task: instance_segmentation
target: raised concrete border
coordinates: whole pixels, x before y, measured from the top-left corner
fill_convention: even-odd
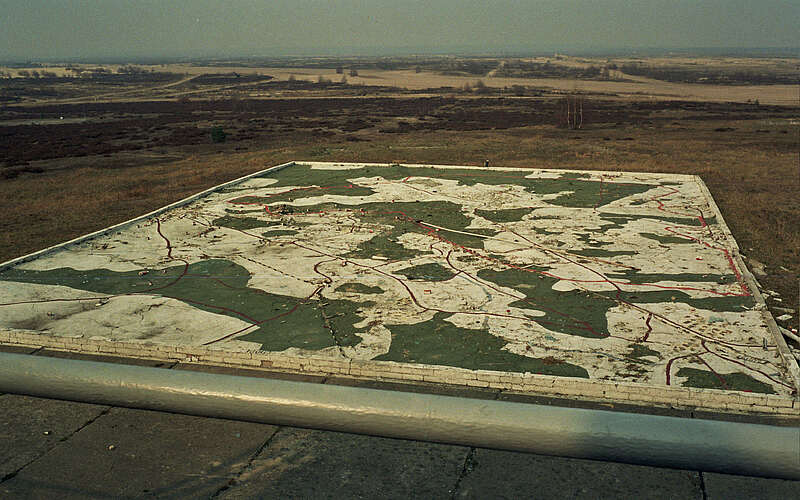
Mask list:
[[[524,373],[499,372],[486,370],[471,370],[447,366],[341,359],[313,356],[290,356],[263,351],[239,352],[201,346],[172,346],[145,342],[117,342],[89,339],[82,336],[56,337],[24,331],[0,331],[0,343],[5,344],[93,354],[111,354],[125,357],[262,369],[270,371],[404,382],[426,382],[471,387],[498,389],[511,392],[589,400],[682,408],[699,408],[741,413],[800,416],[800,401],[797,389],[800,385],[800,369],[770,313],[763,307],[761,312],[776,341],[778,352],[790,371],[796,386],[794,397],[721,390],[680,387],[658,387],[628,382],[614,382]],[[337,165],[343,162],[287,162],[216,186],[151,212],[110,227],[0,264],[0,271],[58,250],[99,237],[189,203],[209,194],[256,177],[294,165],[307,163]],[[741,258],[738,247],[711,194],[699,176],[671,174],[694,180],[715,213],[721,230],[732,245],[733,257],[759,306],[765,304],[755,280]],[[402,164],[411,167],[417,166],[483,170],[472,166]],[[523,171],[528,169],[514,167],[498,168],[498,170]],[[370,163],[354,163],[365,166],[382,166],[388,164]],[[663,174],[641,173],[654,176]],[[606,174],[624,173],[610,171]]]
[[[169,346],[145,341],[137,342],[116,342],[75,337],[57,337],[25,332],[0,332],[0,343],[65,351],[210,365],[248,368],[279,372],[402,382],[425,382],[470,387],[497,389],[511,392],[597,401],[666,406],[677,408],[703,408],[735,413],[754,413],[771,415],[800,416],[800,403],[797,399],[784,396],[721,390],[683,387],[655,387],[644,384],[542,375],[538,374],[474,370],[439,365],[409,364],[387,361],[339,359],[317,356],[294,356],[264,351],[230,351],[201,346]]]

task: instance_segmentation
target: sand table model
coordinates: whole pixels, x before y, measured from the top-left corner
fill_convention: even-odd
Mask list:
[[[294,163],[230,183],[194,199],[75,242],[8,263],[0,268],[0,340],[96,351],[99,345],[139,346],[147,357],[156,353],[187,358],[285,369],[456,383],[523,390],[539,379],[554,387],[584,378],[605,388],[594,396],[620,397],[608,388],[633,387],[642,392],[688,387],[776,395],[791,408],[796,388],[792,364],[739,257],[733,240],[703,183],[695,176],[516,169],[315,163]],[[741,402],[732,392],[696,391],[691,394],[723,394]]]

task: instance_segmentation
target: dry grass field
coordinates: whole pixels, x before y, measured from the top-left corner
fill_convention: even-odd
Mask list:
[[[175,78],[157,85],[141,85],[111,92],[98,91],[59,100],[65,102],[118,101],[157,93],[159,98],[176,98],[182,95],[206,95],[209,89],[194,80],[204,75],[224,73],[245,77],[268,76],[277,82],[297,81],[316,82],[323,79],[338,83],[344,78],[351,85],[388,88],[412,92],[452,90],[456,91],[479,84],[498,91],[520,85],[555,93],[580,92],[644,100],[711,102],[758,102],[762,104],[796,106],[800,101],[797,75],[800,70],[800,59],[783,57],[761,58],[726,57],[636,57],[592,58],[555,55],[550,57],[476,60],[444,58],[401,60],[308,60],[311,64],[304,66],[301,61],[274,65],[276,61],[216,63],[212,66],[201,63],[142,65],[134,68],[157,74],[173,74]],[[36,72],[58,77],[83,76],[99,71],[112,76],[131,67],[119,64],[107,65],[75,64],[30,68],[0,68],[0,73],[18,77]],[[247,98],[274,97],[276,92],[260,88],[251,81],[241,79],[219,87]],[[596,70],[602,76],[577,78],[563,73],[588,68]],[[32,99],[36,102],[53,102],[53,95]],[[520,72],[506,70],[516,65],[529,70]],[[542,74],[542,67],[553,68],[552,74]],[[480,70],[471,71],[447,70],[475,67]],[[348,64],[357,71],[348,72]]]
[[[765,289],[779,293],[767,301],[771,307],[797,310],[800,264],[800,173],[798,140],[800,132],[796,85],[776,85],[746,86],[598,81],[564,82],[550,80],[538,97],[517,97],[505,94],[469,95],[452,91],[431,98],[429,92],[391,96],[360,87],[316,88],[310,84],[285,97],[273,90],[252,90],[271,93],[270,99],[253,99],[247,91],[234,96],[193,94],[191,100],[173,94],[188,85],[185,76],[138,86],[133,89],[96,87],[82,95],[78,82],[67,82],[71,90],[54,96],[26,95],[21,80],[14,79],[21,102],[0,107],[0,212],[0,262],[134,217],[221,182],[289,160],[422,163],[481,165],[487,158],[492,166],[664,172],[700,175],[709,187],[751,268],[763,262],[766,275],[757,277]],[[426,89],[444,85],[456,87],[477,78],[398,70],[363,70],[348,83],[385,81],[390,86]],[[560,128],[560,92],[577,88],[583,91],[587,113],[582,130]],[[257,72],[283,79],[303,76],[297,67],[272,71],[261,68]],[[213,143],[208,132],[214,126],[222,127],[229,135],[224,143]],[[314,82],[320,74],[334,80],[336,70],[313,69],[303,77]],[[323,100],[326,89],[360,94]],[[510,79],[482,78],[488,86],[511,86]],[[636,91],[622,90],[614,85],[638,86]],[[797,327],[797,314],[784,327]],[[191,67],[200,75],[211,69]],[[159,89],[148,99],[145,89]],[[527,79],[525,85],[536,87],[540,83]],[[648,85],[662,89],[657,97]],[[102,99],[84,99],[93,92]],[[303,88],[315,99],[304,99]],[[761,105],[745,103],[756,97]]]

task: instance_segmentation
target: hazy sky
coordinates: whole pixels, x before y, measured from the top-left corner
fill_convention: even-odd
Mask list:
[[[487,53],[562,50],[715,47],[797,47],[800,21],[800,1],[754,0],[437,0],[218,0],[0,0],[0,60],[237,54],[242,55],[338,54],[368,55],[408,51],[436,53],[458,51]]]

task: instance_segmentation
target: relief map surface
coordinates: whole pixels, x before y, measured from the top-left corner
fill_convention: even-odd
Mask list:
[[[734,244],[700,181],[694,176],[551,170],[316,163],[295,163],[219,189],[192,202],[0,270],[0,330],[34,332],[45,335],[178,345],[216,345],[232,351],[272,351],[294,356],[312,355],[643,383],[786,394],[794,390],[791,379],[733,253]]]

